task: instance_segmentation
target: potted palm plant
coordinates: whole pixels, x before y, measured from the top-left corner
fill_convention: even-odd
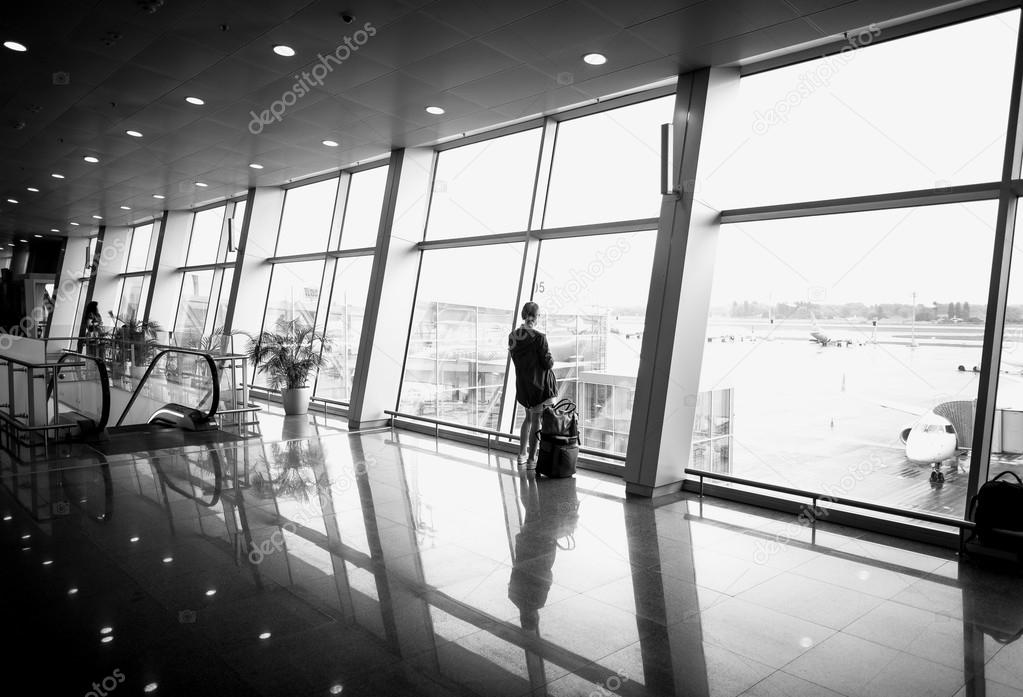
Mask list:
[[[157,339],[157,333],[163,329],[157,321],[116,317],[111,312],[115,327],[112,334],[120,360],[126,364],[130,364],[133,377],[140,378],[145,371],[151,358],[158,344]]]
[[[299,415],[307,412],[311,389],[308,383],[309,376],[323,365],[322,351],[330,349],[330,342],[324,334],[316,331],[314,327],[300,319],[287,320],[282,318],[277,321],[274,332],[262,331],[256,339],[250,341],[247,353],[257,371],[267,374],[269,385],[272,389],[280,389],[285,412],[289,415]]]

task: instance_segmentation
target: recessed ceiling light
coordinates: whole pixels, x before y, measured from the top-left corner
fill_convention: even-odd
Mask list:
[[[259,639],[264,640],[268,639],[272,636],[270,632],[263,632],[259,635]]]
[[[12,198],[8,198],[7,201],[8,203],[17,204],[18,202],[16,199]]]
[[[198,97],[192,96],[186,96],[185,101],[191,104],[200,106],[205,104],[204,100]]]
[[[37,238],[41,238],[44,237],[40,234],[34,234],[34,237]]]
[[[216,594],[217,591],[214,589],[210,589],[205,592],[205,596],[211,597]]]
[[[23,52],[27,51],[27,47],[20,43],[12,40],[4,41],[4,47],[17,52]]]
[[[441,107],[437,106],[428,106],[424,109],[429,113],[435,115],[441,115],[445,113],[445,109]]]
[[[321,141],[323,145],[330,147],[338,147],[339,145],[340,144],[336,141],[332,140],[327,139],[329,140],[325,140]]]
[[[73,587],[68,590],[68,595],[74,595],[78,593],[78,589],[77,587]]]
[[[65,179],[64,175],[57,173],[52,173],[51,176],[52,177],[56,179]]]
[[[273,45],[273,51],[278,55],[285,57],[291,57],[295,55],[295,51],[292,47],[285,45]]]
[[[84,156],[83,159],[85,162],[92,163],[98,163],[99,161],[97,157],[93,156]]]
[[[153,198],[158,199],[165,199],[165,195],[155,194],[154,193]]]
[[[7,247],[14,247],[16,246],[12,243],[8,243]],[[28,549],[30,548],[26,548],[24,549]]]
[[[249,167],[255,169],[263,169],[263,165],[256,163],[251,163],[250,162]]]
[[[73,226],[79,226],[79,223],[75,222],[70,222],[70,225]]]
[[[144,693],[150,693],[155,692],[158,688],[158,683],[152,682],[144,685]]]
[[[111,643],[113,640],[113,636],[108,635],[106,636],[105,636],[101,639],[101,643]]]
[[[112,633],[113,631],[112,627],[108,626],[107,626],[100,628],[100,634],[103,635],[108,635]]]
[[[607,58],[603,54],[597,53],[588,53],[583,56],[584,62],[591,65],[602,65],[607,62]]]
[[[27,189],[26,190],[30,192],[36,193],[40,192],[38,191],[40,190],[34,187],[27,187]]]
[[[102,220],[103,218],[102,216],[93,214],[92,217],[93,218],[97,220]]]
[[[119,207],[122,210],[128,211],[132,209],[131,208],[130,206],[123,205]]]
[[[19,241],[22,243],[27,243],[30,241],[26,239],[20,239]]]
[[[128,135],[132,137],[139,138],[143,137],[142,133],[136,130],[126,130],[125,132],[127,136]]]
[[[55,228],[51,229],[50,228],[50,232],[55,233],[59,233],[59,230]]]
[[[195,186],[199,187],[204,188],[208,187],[208,184],[200,181],[195,183]]]

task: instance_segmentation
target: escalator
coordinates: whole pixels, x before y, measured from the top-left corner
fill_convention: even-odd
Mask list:
[[[219,429],[216,417],[221,401],[220,374],[216,361],[210,354],[183,348],[167,347],[159,351],[144,371],[125,369],[116,364],[106,365],[102,359],[84,354],[66,353],[60,358],[69,366],[58,370],[48,386],[48,395],[56,389],[56,415],[51,415],[51,423],[68,423],[70,439],[85,440],[94,448],[108,455],[238,439]]]
[[[66,424],[71,438],[85,438],[96,437],[105,432],[109,417],[111,401],[109,379],[105,363],[98,357],[66,351],[57,361],[59,367],[53,371],[47,386],[46,396],[49,407],[49,422],[53,424]]]

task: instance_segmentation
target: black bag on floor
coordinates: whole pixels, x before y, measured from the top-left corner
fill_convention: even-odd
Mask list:
[[[576,464],[579,451],[578,438],[553,435],[548,435],[541,432],[536,470],[537,474],[555,478],[573,477],[576,471]]]
[[[1011,551],[1023,554],[1023,480],[1013,472],[1005,471],[983,485],[970,502],[970,517],[976,526],[970,541],[977,541],[984,546]],[[1015,478],[1015,482],[1002,480],[1008,476]]]

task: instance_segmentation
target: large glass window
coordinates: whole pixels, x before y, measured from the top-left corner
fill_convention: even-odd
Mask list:
[[[341,249],[353,249],[369,247],[375,247],[383,205],[387,179],[388,167],[384,166],[355,173],[351,176],[340,243]]]
[[[560,396],[574,399],[580,412],[583,446],[625,454],[640,353],[656,231],[542,241],[533,298],[542,308],[538,327],[547,335],[559,383]]]
[[[741,81],[735,149],[722,163],[712,163],[713,176],[728,183],[717,206],[731,208],[994,181],[1000,179],[1019,12],[1011,11],[747,77]],[[866,46],[884,37],[875,26],[850,37],[850,46]]]
[[[320,371],[316,386],[316,395],[345,402],[350,398],[352,382],[357,359],[373,258],[368,256],[337,259],[326,324],[326,332],[331,344],[330,350],[324,352],[325,365]]]
[[[130,322],[143,319],[142,314],[145,309],[144,305],[147,297],[150,281],[150,275],[129,276],[123,279],[116,317],[122,322]]]
[[[215,263],[218,259],[224,225],[225,205],[195,213],[187,257],[186,266],[199,265]]]
[[[507,358],[507,339],[515,314],[514,306],[523,250],[522,244],[500,244],[478,247],[449,249],[424,252],[407,354],[399,409],[408,413],[495,429],[498,424]]]
[[[183,282],[174,329],[174,336],[177,343],[183,346],[197,346],[204,332],[215,271],[209,269],[204,271],[188,271],[183,274]]]
[[[545,228],[580,225],[610,221],[658,217],[660,205],[660,125],[672,122],[674,97],[670,96],[567,121],[558,125],[548,199],[543,224]]]
[[[281,318],[285,321],[297,320],[308,325],[314,325],[321,288],[321,283],[324,261],[316,261],[282,264],[274,265],[263,326],[270,331]]]
[[[133,272],[150,270],[150,261],[153,239],[154,225],[150,224],[133,228],[125,272]]]
[[[335,207],[338,184],[338,177],[290,189],[286,193],[276,252],[276,256],[283,256],[326,251]]]
[[[725,225],[720,234],[700,392],[725,393],[731,438],[717,442],[729,452],[694,452],[694,462],[715,462],[717,468],[743,477],[836,495],[959,516],[964,512],[973,405],[977,395],[977,377],[971,369],[980,359],[997,202],[970,203]],[[931,481],[931,472],[939,467],[944,483]]]
[[[439,154],[433,188],[427,233],[427,239],[457,238],[525,230],[528,225],[538,159],[541,133],[540,128],[443,151]]]

